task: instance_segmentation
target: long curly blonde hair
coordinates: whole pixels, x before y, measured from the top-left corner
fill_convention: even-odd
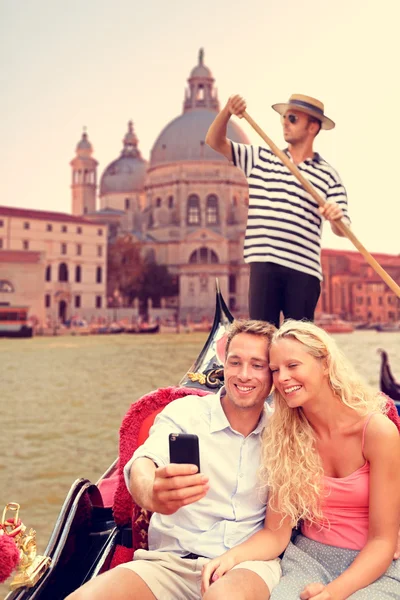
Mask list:
[[[320,458],[315,448],[315,439],[312,427],[305,416],[302,408],[289,408],[283,396],[275,388],[274,393],[274,411],[263,434],[261,478],[268,485],[270,492],[270,499],[275,498],[274,506],[269,505],[273,511],[277,505],[284,515],[289,517],[293,526],[297,525],[300,520],[321,524],[323,520],[321,501],[323,497],[323,470]],[[308,353],[316,358],[325,359],[328,370],[328,381],[333,394],[344,404],[362,415],[374,412],[385,412],[386,399],[363,382],[344,355],[339,349],[331,336],[311,322],[286,320],[273,335],[271,346],[280,339],[289,338],[299,341]]]

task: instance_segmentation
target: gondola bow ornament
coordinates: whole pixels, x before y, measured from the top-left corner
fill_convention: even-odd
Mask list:
[[[224,383],[224,374],[223,365],[225,357],[225,349],[227,338],[227,332],[234,319],[225,302],[221,293],[218,280],[216,280],[216,301],[214,321],[210,332],[206,342],[199,356],[187,373],[181,380],[179,385],[189,387],[200,387],[207,390],[215,390],[221,387]]]
[[[30,587],[34,586],[51,562],[50,558],[43,556],[37,554],[36,533],[32,528],[28,532],[26,527],[19,518],[20,504],[11,502],[6,505],[4,509],[0,526],[0,582],[5,581],[17,567],[17,571],[10,585],[10,589],[13,590],[23,587]],[[13,517],[7,519],[7,513],[14,513]]]

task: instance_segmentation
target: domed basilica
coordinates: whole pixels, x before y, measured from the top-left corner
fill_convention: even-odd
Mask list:
[[[93,150],[85,131],[76,149],[76,156],[72,162],[72,210],[74,215],[85,215],[102,223],[108,224],[110,240],[122,233],[128,233],[142,245],[145,255],[153,257],[157,263],[166,265],[171,273],[179,277],[180,299],[175,299],[181,318],[212,316],[215,304],[215,278],[219,280],[221,290],[231,309],[237,314],[247,314],[248,269],[243,260],[243,245],[248,199],[248,185],[242,172],[205,144],[205,136],[220,107],[211,71],[204,63],[203,50],[199,51],[198,63],[191,71],[185,92],[182,113],[164,127],[153,145],[149,162],[142,156],[132,122],[129,122],[120,156],[106,167],[100,179],[99,194],[99,210],[96,210],[97,177],[97,162],[92,156]],[[236,142],[250,143],[237,124],[230,122],[228,126],[228,137]]]

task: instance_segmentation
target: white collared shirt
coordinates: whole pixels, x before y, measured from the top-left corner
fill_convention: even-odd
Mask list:
[[[199,438],[201,472],[209,478],[210,488],[205,498],[186,507],[182,507],[174,514],[169,516],[154,513],[151,518],[148,537],[150,550],[170,551],[182,555],[193,553],[212,558],[217,556],[248,538],[263,526],[268,490],[258,481],[258,470],[260,462],[261,441],[260,437],[269,411],[266,404],[256,429],[246,437],[231,428],[220,402],[220,396],[226,392],[223,387],[218,393],[205,396],[189,396],[170,402],[157,417],[146,442],[136,451],[124,470],[126,483],[129,490],[129,475],[132,462],[139,457],[150,457],[159,467],[169,463],[169,433],[196,433]]]

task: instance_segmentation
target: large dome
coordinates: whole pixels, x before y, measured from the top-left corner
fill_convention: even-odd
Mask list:
[[[143,190],[145,177],[147,166],[147,161],[142,157],[140,152],[137,147],[138,141],[134,132],[131,120],[128,124],[128,131],[123,140],[124,147],[119,158],[110,163],[103,173],[100,182],[100,196],[116,193],[130,194],[130,193]]]
[[[216,111],[199,108],[185,113],[170,122],[163,130],[157,139],[151,151],[150,166],[154,166],[164,163],[183,161],[227,161],[224,157],[210,148],[204,141],[208,130],[211,124],[217,115]],[[249,140],[245,134],[237,124],[231,121],[228,125],[227,135],[232,141],[249,144]]]

